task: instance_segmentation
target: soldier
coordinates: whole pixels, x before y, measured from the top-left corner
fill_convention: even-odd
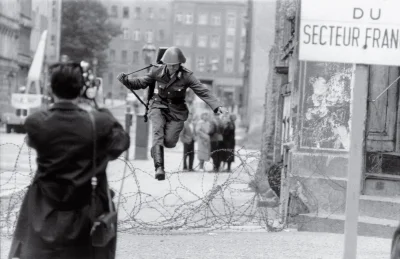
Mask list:
[[[129,89],[133,90],[144,89],[150,85],[156,83],[154,94],[150,102],[150,108],[149,117],[152,122],[153,136],[153,141],[151,151],[151,155],[154,161],[155,171],[155,179],[160,180],[165,180],[164,163],[164,147],[169,148],[175,147],[179,139],[180,134],[188,117],[188,108],[185,102],[185,97],[187,88],[191,88],[195,94],[210,106],[214,113],[219,114],[227,112],[226,110],[212,93],[192,74],[192,72],[181,65],[187,61],[181,50],[176,47],[170,47],[165,52],[161,60],[163,65],[153,67],[151,71],[145,76],[132,79],[128,79],[124,73],[119,74],[117,79]]]

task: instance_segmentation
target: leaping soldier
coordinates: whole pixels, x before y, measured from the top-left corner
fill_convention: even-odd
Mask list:
[[[129,79],[126,74],[122,73],[118,75],[117,79],[129,89],[134,90],[144,89],[153,84],[155,84],[154,94],[149,103],[149,117],[152,123],[153,139],[151,151],[151,155],[154,161],[155,171],[155,178],[158,180],[165,180],[164,161],[164,147],[169,148],[175,147],[179,139],[180,132],[183,130],[184,124],[188,117],[189,112],[185,101],[185,97],[187,88],[191,88],[196,95],[209,105],[215,114],[222,114],[227,112],[227,111],[209,89],[200,82],[193,74],[194,73],[181,65],[186,62],[186,58],[180,49],[176,47],[170,47],[165,52],[161,59],[162,65],[154,67],[151,70],[146,76]]]

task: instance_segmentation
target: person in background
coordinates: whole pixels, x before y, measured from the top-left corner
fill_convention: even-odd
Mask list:
[[[235,146],[235,127],[236,115],[232,114],[228,115],[223,117],[223,125],[224,125],[222,133],[223,137],[223,140],[221,149],[224,149],[222,157],[222,159],[227,165],[226,173],[227,172],[231,172],[231,165],[234,160],[235,156],[234,152]]]
[[[92,225],[92,217],[96,217],[108,210],[107,185],[106,169],[109,162],[118,158],[130,145],[130,138],[121,125],[109,110],[102,108],[89,110],[85,110],[78,106],[84,83],[82,75],[83,71],[78,63],[59,63],[50,66],[51,82],[51,89],[55,102],[49,109],[38,111],[30,115],[26,118],[24,126],[27,133],[27,145],[36,150],[37,156],[37,169],[32,182],[28,187],[20,209],[16,227],[8,258],[36,259],[84,259],[88,258],[101,259],[115,259],[117,237],[111,240],[105,247],[92,247],[90,232]],[[94,141],[96,141],[96,155],[97,165],[93,169]],[[92,181],[94,175],[97,179],[97,184],[93,194]],[[93,116],[97,131],[93,130],[90,112]],[[97,201],[93,205],[92,198]]]
[[[221,150],[220,150],[222,145],[223,139],[222,135],[223,127],[220,116],[214,116],[210,123],[211,125],[210,133],[211,149],[210,148],[211,153],[211,157],[213,160],[213,170],[211,171],[217,172],[220,170],[222,154]]]
[[[194,147],[195,143],[195,129],[193,123],[192,116],[193,118],[192,114],[189,114],[188,119],[185,121],[183,130],[180,134],[180,138],[183,144],[183,170],[193,171],[193,164],[195,153]],[[189,160],[188,162],[187,164],[187,160]]]
[[[205,161],[209,161],[210,157],[210,138],[209,134],[210,128],[209,117],[208,113],[203,113],[200,118],[200,120],[196,123],[196,127],[197,151],[197,156],[199,160],[200,164],[199,165],[199,169],[204,171],[204,165]]]

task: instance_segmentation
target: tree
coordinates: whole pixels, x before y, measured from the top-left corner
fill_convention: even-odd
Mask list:
[[[98,74],[102,73],[107,67],[107,56],[104,51],[107,49],[112,38],[118,36],[122,32],[119,26],[109,21],[109,16],[105,7],[99,1],[81,0],[65,0],[62,4],[61,45],[61,55],[68,55],[71,60],[78,61],[84,60],[91,62],[95,56],[98,60]]]

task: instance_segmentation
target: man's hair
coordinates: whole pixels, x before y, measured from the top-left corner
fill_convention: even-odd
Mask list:
[[[67,99],[73,99],[77,98],[80,94],[84,83],[82,74],[83,72],[81,66],[77,63],[58,63],[50,66],[51,80],[51,87],[52,91],[58,98]]]

